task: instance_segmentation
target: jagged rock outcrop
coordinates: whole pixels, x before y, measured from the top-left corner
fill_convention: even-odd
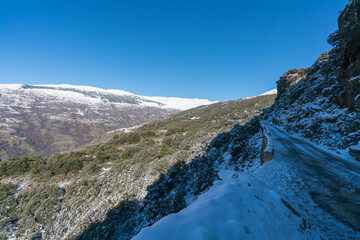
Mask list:
[[[338,79],[341,84],[345,90],[343,96],[343,103],[351,109],[353,109],[360,106],[355,106],[355,98],[359,95],[360,91],[360,0],[353,0],[349,2],[349,3],[341,14],[338,21],[339,26],[340,52],[340,68],[338,74]]]
[[[300,80],[293,75],[297,71],[291,70],[283,75],[278,82],[278,95],[275,103],[272,108],[268,110],[264,118],[270,120],[275,124],[283,126],[286,130],[290,130],[298,132],[316,142],[327,145],[334,148],[346,149],[352,146],[357,145],[360,140],[360,28],[360,0],[352,0],[346,6],[339,18],[339,30],[329,36],[328,41],[334,48],[330,51],[322,54],[312,66],[306,70],[306,76]]]
[[[297,83],[306,76],[306,70],[308,70],[303,68],[301,69],[292,69],[282,75],[284,76],[281,76],[279,81],[275,82],[277,83],[277,88],[278,98],[284,93],[289,91],[290,87],[296,84]]]

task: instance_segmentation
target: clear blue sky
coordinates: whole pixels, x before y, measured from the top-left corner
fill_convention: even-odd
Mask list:
[[[79,1],[57,0],[35,1],[0,0],[0,83],[49,84],[61,84],[88,85],[104,88],[120,89],[143,95],[154,96],[172,96],[205,98],[213,100],[226,100],[255,95],[275,88],[279,76],[289,69],[310,66],[322,52],[331,49],[326,42],[328,35],[336,29],[338,16],[348,0],[256,0],[233,0],[173,0]]]

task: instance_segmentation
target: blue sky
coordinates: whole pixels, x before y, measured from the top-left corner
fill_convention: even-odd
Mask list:
[[[0,83],[49,84],[62,84],[87,85],[110,89],[120,89],[143,95],[154,96],[170,96],[206,98],[212,100],[227,100],[256,95],[274,88],[280,75],[289,69],[310,66],[321,53],[331,48],[326,42],[328,35],[336,29],[339,12],[348,1],[344,0],[280,0],[276,1],[260,0],[255,1],[203,0],[172,0],[90,1],[63,0],[41,1],[14,1],[0,0]]]

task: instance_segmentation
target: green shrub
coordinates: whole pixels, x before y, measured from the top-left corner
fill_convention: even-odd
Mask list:
[[[92,162],[88,164],[83,168],[83,172],[85,173],[89,173],[92,174],[97,173],[99,172],[101,168],[98,163],[94,162]]]
[[[141,137],[139,133],[133,132],[134,133],[129,133],[125,136],[127,136],[127,143],[132,144],[139,143],[141,141]]]
[[[287,72],[289,74],[295,74],[299,72],[299,70],[297,69],[292,69]]]
[[[127,147],[121,154],[121,159],[128,159],[133,157],[135,153],[139,150],[137,147]]]
[[[171,128],[167,130],[166,135],[166,136],[170,136],[177,133],[181,133],[185,132],[185,129],[184,128],[176,127],[175,128]]]
[[[2,201],[9,197],[9,196],[14,195],[17,187],[15,187],[17,186],[11,183],[7,183],[9,184],[0,184],[0,201]]]
[[[148,130],[148,131],[141,133],[141,136],[145,138],[151,137],[155,137],[156,135],[157,134],[153,131]]]
[[[36,172],[36,169],[38,169],[46,159],[38,156],[33,157],[29,157],[25,156],[24,157],[7,159],[6,161],[0,162],[0,176],[4,176],[21,175],[26,173],[30,171],[32,171]]]
[[[161,158],[171,153],[170,152],[169,146],[165,143],[164,142],[161,146],[158,156],[158,158]]]
[[[17,199],[22,212],[28,216],[32,216],[36,222],[46,225],[50,224],[52,218],[56,212],[55,206],[60,202],[59,198],[61,194],[61,191],[59,187],[50,185],[39,185],[30,190],[20,193]]]

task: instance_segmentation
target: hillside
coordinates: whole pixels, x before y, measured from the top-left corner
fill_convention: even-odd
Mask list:
[[[60,239],[72,239],[87,229],[80,237],[88,240],[90,235],[101,240],[105,236],[113,237],[119,234],[126,240],[139,231],[141,227],[155,222],[165,215],[181,209],[191,202],[195,197],[208,188],[215,177],[211,160],[203,162],[208,146],[219,134],[228,131],[238,124],[243,125],[273,103],[275,95],[262,96],[218,103],[189,110],[164,120],[145,125],[129,133],[115,134],[111,140],[105,143],[89,147],[82,151],[54,155],[50,158],[34,157],[25,157],[7,160],[0,163],[1,187],[1,233],[4,237],[15,236],[19,239],[27,239],[41,235],[44,239]],[[170,188],[164,188],[165,174],[169,171],[174,171],[177,183],[172,187],[184,189],[181,194]],[[125,208],[129,211],[127,217],[117,214]],[[145,208],[140,214],[137,206],[141,202]],[[174,198],[178,199],[170,208],[166,207]],[[256,152],[249,151],[249,155],[255,156]],[[99,232],[99,225],[105,227]],[[179,173],[174,170],[185,169]],[[148,190],[153,183],[153,190]],[[152,201],[156,197],[156,202]]]
[[[110,139],[105,136],[107,132],[119,129],[132,127],[166,117],[179,112],[202,105],[207,105],[213,103],[207,100],[140,96],[120,90],[107,90],[84,86],[60,85],[40,85],[36,86],[9,84],[0,84],[0,159],[5,159],[11,157],[17,157],[25,155],[32,156],[36,155],[49,156],[57,152],[62,152],[80,149],[89,144],[98,143],[104,139]]]

